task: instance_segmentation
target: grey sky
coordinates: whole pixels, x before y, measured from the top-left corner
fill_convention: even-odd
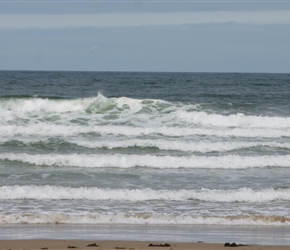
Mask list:
[[[0,70],[75,70],[110,71],[179,71],[202,72],[289,72],[290,58],[290,1],[205,1],[79,1],[0,1]]]

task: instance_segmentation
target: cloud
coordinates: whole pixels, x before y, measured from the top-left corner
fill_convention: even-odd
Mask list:
[[[289,54],[290,34],[288,24],[259,25],[230,23],[224,24],[213,24],[209,23],[179,26],[146,26],[142,28],[138,27],[118,27],[107,29],[91,27],[86,28],[32,29],[0,29],[0,46],[3,50],[0,59],[0,69],[5,70],[78,70],[101,71],[157,71],[222,72],[289,72],[290,58]]]
[[[51,15],[29,14],[4,14],[0,15],[0,28],[29,28],[33,27],[37,28],[41,28],[86,27],[90,26],[93,27],[130,27],[139,26],[160,25],[158,26],[167,25],[200,24],[205,23],[226,23],[230,22],[243,23],[266,24],[281,24],[290,23],[290,10],[282,10],[278,11],[227,11],[195,12],[181,12],[155,13],[151,12],[145,13],[124,13],[94,14],[79,14]]]

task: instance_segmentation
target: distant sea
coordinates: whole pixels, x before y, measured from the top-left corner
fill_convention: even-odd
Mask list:
[[[5,71],[0,71],[0,225],[31,224],[148,225],[192,226],[203,225],[228,225],[271,227],[279,226],[290,227],[290,74],[202,73],[77,72]]]

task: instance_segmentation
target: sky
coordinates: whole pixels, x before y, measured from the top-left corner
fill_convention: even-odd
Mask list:
[[[290,67],[290,0],[281,1],[251,0],[167,0],[144,0],[85,0],[81,1],[71,0],[6,0],[0,0],[0,70],[38,70],[95,71],[204,72],[236,72],[289,73]]]

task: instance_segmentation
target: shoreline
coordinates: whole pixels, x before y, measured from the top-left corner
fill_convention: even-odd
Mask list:
[[[163,249],[166,250],[184,250],[188,249],[211,250],[224,250],[232,247],[227,247],[223,244],[215,243],[204,243],[200,242],[194,243],[186,243],[145,241],[116,241],[112,240],[98,241],[76,240],[45,240],[0,240],[0,250],[6,250],[23,249],[27,250],[34,249],[45,250],[56,249],[60,249],[62,250],[67,249],[104,250],[102,249],[111,250],[123,250],[121,249],[128,250],[141,249],[152,250],[156,249],[157,250]],[[289,250],[289,246],[253,245],[238,245],[234,248],[238,248],[242,250],[261,250],[265,249],[280,250]]]
[[[0,226],[0,242],[18,242],[22,241],[26,243],[29,241],[35,242],[42,241],[52,241],[59,242],[64,241],[71,242],[75,241],[82,242],[86,241],[95,242],[147,242],[148,244],[153,242],[166,243],[174,242],[179,245],[184,243],[195,244],[202,242],[205,244],[218,244],[224,248],[223,244],[227,242],[248,245],[277,246],[290,246],[290,226],[247,226],[205,225],[113,225],[101,225],[79,224],[4,224]],[[14,248],[8,247],[5,250]],[[28,249],[28,247],[23,248]]]

